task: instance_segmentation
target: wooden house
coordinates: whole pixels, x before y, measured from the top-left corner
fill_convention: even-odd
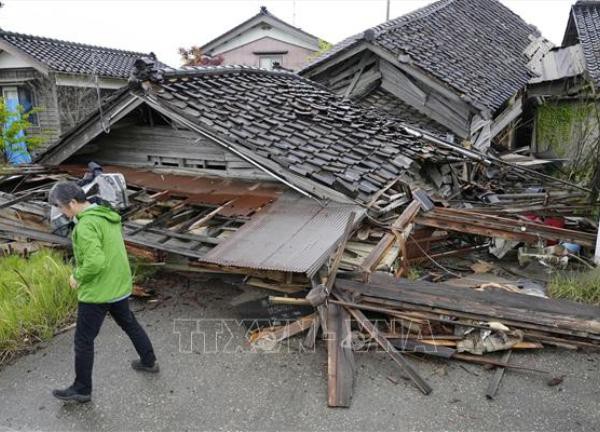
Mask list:
[[[27,110],[39,106],[42,110],[30,119],[34,125],[28,133],[44,135],[48,146],[63,133],[74,126],[90,112],[98,108],[100,99],[108,95],[126,84],[135,59],[148,54],[95,46],[5,31],[0,31],[0,88],[5,99],[20,104]]]
[[[518,95],[531,77],[527,66],[530,56],[535,53],[540,36],[538,31],[497,0],[440,0],[415,11],[383,23],[344,40],[303,68],[299,73],[326,86],[333,91],[368,106],[375,106],[405,121],[413,119],[422,124],[424,116],[430,120],[430,126],[454,135],[457,141],[467,140],[478,149],[485,149],[496,136],[521,113],[521,102]]]
[[[271,13],[263,5],[259,13],[202,46],[201,50],[203,54],[214,57],[219,56],[223,58],[223,64],[243,65],[271,69],[277,64],[282,67],[291,70],[297,70],[304,66],[319,49],[319,38],[282,20]]]

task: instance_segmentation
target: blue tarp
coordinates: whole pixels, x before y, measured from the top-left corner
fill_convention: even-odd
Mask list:
[[[8,148],[5,149],[5,152],[8,163],[12,165],[27,164],[32,162],[32,158],[28,151],[25,141],[21,141],[13,144]],[[5,102],[8,109],[13,112],[17,112],[18,100],[11,98],[6,98]],[[6,127],[10,126],[14,120],[10,119],[12,120],[7,121]],[[18,137],[24,137],[24,133],[22,130],[18,135]]]

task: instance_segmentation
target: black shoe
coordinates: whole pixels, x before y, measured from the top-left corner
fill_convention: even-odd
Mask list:
[[[135,370],[151,373],[158,373],[160,369],[159,368],[158,362],[153,362],[155,363],[151,366],[147,366],[142,363],[141,360],[133,360],[131,363],[132,368]]]
[[[68,387],[67,389],[61,390],[56,389],[52,391],[53,396],[61,400],[66,401],[75,401],[81,403],[85,403],[91,401],[91,394],[84,394],[80,393],[73,389],[73,387]]]

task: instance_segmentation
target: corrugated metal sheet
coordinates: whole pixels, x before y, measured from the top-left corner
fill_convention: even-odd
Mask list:
[[[268,208],[260,212],[231,236],[209,252],[201,260],[205,262],[222,265],[267,270],[287,271],[312,275],[320,268],[330,254],[343,233],[349,217],[353,211],[357,213],[355,221],[361,219],[365,211],[359,206],[331,203],[324,207],[315,201],[291,192],[286,192]]]

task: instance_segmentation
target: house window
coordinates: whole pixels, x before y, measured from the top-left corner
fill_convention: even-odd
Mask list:
[[[280,65],[284,64],[283,63],[283,55],[259,55],[259,67],[263,69],[269,69],[269,70],[273,69],[274,64],[277,63]]]
[[[29,87],[23,86],[16,87],[2,87],[2,95],[6,104],[10,107],[16,106],[17,104],[21,105],[26,113],[32,110],[35,105],[34,95]],[[29,118],[30,123],[34,125],[39,125],[39,120],[37,114],[32,114]]]

